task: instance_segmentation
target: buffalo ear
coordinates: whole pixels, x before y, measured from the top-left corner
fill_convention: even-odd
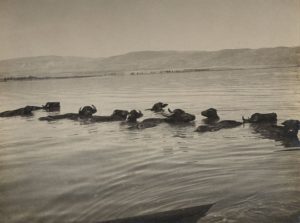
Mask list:
[[[168,110],[170,113],[174,113],[169,107]]]
[[[299,120],[287,120],[281,123],[283,126],[287,126],[297,124],[299,125],[300,124]]]
[[[288,120],[285,121],[281,123],[283,126],[287,126],[292,125],[290,124],[294,121]],[[299,125],[299,121],[297,121],[298,123]]]
[[[97,109],[93,104],[92,107],[95,113],[96,111],[97,113]]]

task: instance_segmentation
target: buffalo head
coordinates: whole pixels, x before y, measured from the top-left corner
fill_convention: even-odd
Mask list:
[[[96,114],[97,110],[95,106],[93,105],[89,106],[84,106],[84,107],[79,109],[79,115],[82,116],[92,116],[95,112]]]
[[[129,113],[127,110],[121,110],[115,109],[117,110],[114,110],[112,115],[111,116],[118,118],[122,118],[120,119],[125,120],[127,116]]]
[[[155,103],[152,107],[151,109],[147,109],[155,112],[162,112],[165,110],[163,108],[169,105],[161,102],[157,102],[159,103]]]
[[[130,122],[136,122],[137,119],[143,116],[142,112],[139,110],[140,111],[132,110],[131,110],[128,115],[127,117],[127,121]]]
[[[297,136],[299,128],[300,128],[300,121],[298,120],[287,120],[282,123],[284,131],[284,135],[289,137],[293,137]]]
[[[201,115],[206,117],[210,119],[219,119],[219,117],[217,113],[217,110],[214,108],[210,108],[201,112]]]
[[[47,102],[43,107],[42,105],[43,109],[45,109],[47,111],[56,111],[60,110],[60,102]]]
[[[195,115],[190,114],[185,112],[184,110],[180,109],[176,109],[172,111],[173,110],[168,109],[168,110],[170,113],[170,115],[166,115],[166,121],[172,123],[177,123],[190,122],[195,120]]]

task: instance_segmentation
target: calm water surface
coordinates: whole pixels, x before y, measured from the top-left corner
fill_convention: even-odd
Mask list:
[[[277,112],[280,121],[291,118],[300,120],[300,70],[295,68],[282,69],[181,73],[77,79],[11,82],[0,83],[0,111],[13,109],[28,105],[39,105],[49,101],[60,101],[62,105],[61,113],[78,111],[79,106],[94,104],[98,109],[98,115],[109,115],[115,109],[139,109],[145,112],[143,117],[157,117],[149,111],[144,111],[158,101],[168,102],[170,108],[181,108],[197,116],[196,124],[187,126],[171,126],[167,124],[144,130],[129,130],[118,122],[89,124],[67,120],[62,120],[50,123],[38,121],[38,117],[49,115],[45,112],[39,110],[31,118],[0,118],[0,221],[9,223],[22,222],[92,222],[193,206],[209,203],[216,203],[200,222],[300,222],[300,148],[286,149],[281,142],[265,139],[254,133],[248,125],[212,133],[199,134],[193,131],[201,122],[201,111],[210,107],[217,108],[222,119],[231,119],[240,120],[242,115],[249,116],[255,112]]]

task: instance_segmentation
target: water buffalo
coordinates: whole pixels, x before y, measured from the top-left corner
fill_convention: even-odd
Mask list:
[[[276,123],[277,119],[277,114],[275,113],[264,113],[266,114],[260,113],[256,113],[252,114],[250,118],[244,119],[246,118],[242,117],[244,123]]]
[[[137,123],[137,119],[142,117],[143,115],[143,113],[141,111],[131,110],[128,115],[127,118],[127,123]]]
[[[277,125],[273,123],[263,122],[265,123],[252,123],[251,126],[253,128],[254,132],[259,134],[265,138],[274,140],[282,142],[282,144],[286,147],[300,147],[300,143],[297,134],[298,136],[298,131],[300,127],[300,121],[298,120],[287,120],[283,122],[282,121],[281,125]]]
[[[60,106],[60,103],[58,102],[47,102],[45,105],[41,106],[26,106],[18,109],[7,111],[2,112],[0,113],[0,117],[5,117],[22,116],[29,116],[33,115],[32,111],[41,110],[52,111],[59,110]]]
[[[40,106],[28,106],[32,108],[32,111],[40,110],[44,110],[50,112],[55,111],[59,111],[60,109],[60,102],[48,102],[44,105]]]
[[[207,118],[203,119],[203,122],[207,124],[215,123],[215,122],[219,121],[220,118],[219,117],[217,113],[217,110],[214,108],[210,108],[208,109],[203,111],[202,110],[201,115]]]
[[[139,122],[138,123],[137,119],[142,117],[143,115],[140,110],[138,113],[136,110],[131,110],[133,111],[130,111],[127,117],[127,123],[131,124],[130,125],[129,129],[142,129],[154,127],[158,125],[160,123],[165,122],[165,119],[167,118],[152,118],[144,119],[143,121]]]
[[[287,120],[283,122],[282,121],[281,126],[279,126],[275,124],[266,123],[260,124],[252,124],[251,126],[255,131],[255,132],[259,133],[263,136],[267,138],[276,139],[274,140],[278,139],[279,140],[283,138],[290,138],[297,137],[298,131],[300,127],[300,121],[298,120]]]
[[[27,106],[25,107],[13,110],[5,111],[0,113],[0,117],[5,117],[22,116],[31,116],[33,115],[32,111],[34,111],[34,107],[32,106]]]
[[[46,104],[42,106],[42,110],[43,109],[47,111],[59,111],[60,109],[60,102],[47,102]]]
[[[129,112],[125,110],[114,110],[112,114],[109,116],[92,116],[90,120],[93,122],[102,122],[117,121],[121,121],[126,120],[126,119],[129,114]]]
[[[220,121],[213,124],[207,125],[201,125],[197,127],[196,132],[211,132],[218,131],[222,129],[227,129],[236,127],[241,125],[244,123],[232,120],[222,120],[224,121]]]
[[[165,122],[165,119],[163,118],[147,118],[149,119],[145,119],[140,122],[137,123],[135,127],[139,129],[142,129],[154,127],[161,123]]]
[[[56,115],[44,117],[40,117],[39,120],[44,121],[51,121],[63,119],[78,120],[83,119],[87,119],[91,118],[93,114],[97,112],[97,110],[95,106],[93,105],[91,106],[84,106],[84,107],[79,109],[78,113],[68,113],[60,115]]]
[[[55,115],[51,115],[44,117],[40,117],[39,120],[42,121],[52,121],[56,120],[65,119],[75,120],[79,119],[79,115],[76,113],[65,113],[67,114]]]
[[[156,112],[162,112],[165,110],[163,108],[169,105],[161,102],[157,102],[159,103],[155,103],[152,107],[153,108],[147,109],[145,110],[150,110]]]
[[[84,106],[84,107],[79,109],[79,113],[78,111],[79,116],[89,117],[93,115],[93,114],[97,112],[97,110],[95,106],[93,105],[89,106]]]
[[[222,129],[227,129],[236,127],[241,125],[244,123],[232,120],[225,120],[219,121],[220,118],[219,117],[217,113],[217,110],[213,108],[210,108],[206,110],[201,112],[201,114],[207,118],[203,120],[207,125],[201,125],[197,127],[196,132],[209,132],[218,131]]]
[[[164,114],[164,116],[167,117],[163,120],[168,123],[187,123],[195,120],[196,116],[185,112],[184,110],[180,109],[176,109],[172,111],[173,110],[168,109],[168,111],[171,113],[169,114]]]

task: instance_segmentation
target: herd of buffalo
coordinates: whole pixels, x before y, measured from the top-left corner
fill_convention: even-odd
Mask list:
[[[80,120],[85,120],[91,122],[100,122],[121,121],[126,122],[129,126],[129,128],[134,128],[141,129],[154,127],[161,123],[177,124],[184,123],[189,123],[194,121],[196,117],[192,114],[190,114],[181,109],[169,110],[166,113],[165,108],[169,105],[161,102],[155,103],[151,109],[146,109],[161,115],[161,118],[148,118],[141,121],[136,120],[143,116],[142,111],[133,110],[129,111],[125,110],[114,110],[112,114],[107,116],[103,116],[93,115],[98,111],[94,105],[90,106],[85,106],[76,113],[69,113],[58,115],[51,115],[44,117],[40,117],[39,120],[43,121],[52,121],[61,119]],[[241,121],[227,120],[221,120],[217,113],[217,109],[210,108],[200,113],[206,118],[202,120],[204,124],[197,127],[195,131],[198,132],[212,132],[224,129],[233,128],[244,124],[249,123],[255,132],[260,134],[266,138],[272,139],[278,141],[293,141],[299,142],[297,134],[300,127],[300,120],[285,120],[281,125],[277,125],[277,113],[256,113],[250,116],[252,117],[245,119],[243,116]],[[6,111],[0,113],[0,117],[27,116],[32,116],[34,110],[44,110],[50,112],[60,110],[60,102],[49,102],[42,106],[28,106],[14,110]]]
[[[300,121],[290,119],[283,122],[277,126],[277,113],[253,113],[251,117],[246,119],[243,116],[241,121],[229,120],[221,120],[215,108],[210,108],[200,113],[206,118],[202,119],[203,124],[197,127],[195,131],[201,133],[218,131],[222,129],[227,129],[232,128],[246,124],[255,132],[266,138],[277,141],[281,141],[284,146],[289,147],[291,146],[300,147],[300,143],[297,135],[300,127]],[[162,117],[158,118],[148,118],[141,121],[137,120],[143,116],[142,111],[133,110],[129,111],[125,110],[114,110],[112,114],[107,116],[94,115],[97,111],[96,106],[85,106],[76,113],[70,113],[40,117],[39,120],[44,121],[53,121],[63,119],[67,119],[77,121],[86,121],[94,123],[101,122],[121,121],[129,126],[130,129],[143,129],[157,126],[161,123],[176,124],[193,123],[197,116],[188,113],[181,109],[165,110],[168,104],[157,102],[152,108],[148,109],[156,113]],[[199,206],[146,215],[106,221],[100,223],[125,223],[142,222],[146,223],[165,222],[196,222],[199,218],[203,217],[213,204]],[[60,111],[60,102],[49,102],[42,106],[28,106],[14,110],[6,111],[0,113],[0,117],[27,116],[33,116],[33,111],[40,110],[44,110],[48,112]]]

